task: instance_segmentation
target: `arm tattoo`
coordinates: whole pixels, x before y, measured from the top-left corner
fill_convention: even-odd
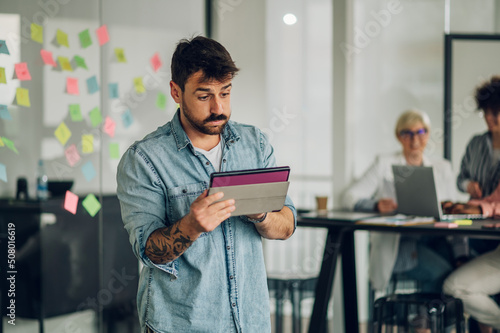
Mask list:
[[[151,234],[147,242],[145,252],[148,257],[156,264],[164,264],[174,260],[182,254],[193,242],[189,236],[182,233],[177,222],[176,224],[157,230]]]

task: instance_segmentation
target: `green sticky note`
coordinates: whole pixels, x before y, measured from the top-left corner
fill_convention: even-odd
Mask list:
[[[82,67],[80,68],[88,69],[84,58],[76,55],[75,54],[74,59],[75,63],[77,67]]]
[[[4,137],[2,137],[2,140],[5,145],[8,148],[13,151],[17,154],[19,154],[19,153],[14,144],[11,140]]]
[[[0,68],[0,83],[6,83],[4,84],[8,83],[6,81],[5,68],[1,67]]]
[[[97,198],[96,198],[94,194],[90,194],[86,196],[86,198],[82,201],[82,205],[93,218],[97,213],[98,213],[101,208],[101,205]]]
[[[86,48],[92,44],[92,42],[89,31],[88,29],[85,30],[79,33],[79,37],[81,46],[82,48]]]
[[[117,143],[110,143],[109,146],[109,154],[111,159],[119,159],[120,157],[119,148],[119,144]]]
[[[91,110],[89,115],[91,120],[92,126],[94,127],[98,127],[101,123],[103,119],[99,107],[95,107],[95,108]]]
[[[32,40],[41,44],[43,44],[43,26],[33,23],[31,23],[31,38]]]
[[[58,44],[64,46],[69,47],[68,36],[66,33],[59,29],[58,29],[56,33],[56,39]]]
[[[166,99],[167,101],[166,95],[160,92],[159,92],[157,96],[156,102],[156,106],[161,109],[165,109],[166,105]]]
[[[71,119],[75,122],[79,122],[83,120],[83,118],[81,112],[80,105],[78,104],[70,104],[69,107],[69,111]]]

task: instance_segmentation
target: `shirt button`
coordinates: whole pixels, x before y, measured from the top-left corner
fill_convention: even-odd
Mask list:
[[[232,303],[232,307],[235,307],[237,305],[234,303]]]
[[[208,160],[206,163],[207,167],[210,163]]]
[[[183,188],[182,193],[187,193],[187,191],[188,190],[184,189]]]
[[[226,159],[223,159],[223,163],[226,163]]]
[[[232,280],[234,278],[231,274],[230,279]]]
[[[227,250],[230,250],[231,247],[229,246],[227,246]]]
[[[230,140],[230,143],[234,143],[234,140]]]

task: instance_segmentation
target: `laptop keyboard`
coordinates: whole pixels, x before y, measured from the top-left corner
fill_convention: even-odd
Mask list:
[[[442,219],[447,220],[458,220],[463,219],[478,220],[485,219],[482,214],[443,214]]]

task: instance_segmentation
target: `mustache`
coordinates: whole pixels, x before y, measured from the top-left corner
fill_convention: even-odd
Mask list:
[[[227,118],[227,116],[223,114],[217,115],[215,114],[211,114],[209,117],[204,120],[204,123],[211,122],[211,121],[226,120]]]

